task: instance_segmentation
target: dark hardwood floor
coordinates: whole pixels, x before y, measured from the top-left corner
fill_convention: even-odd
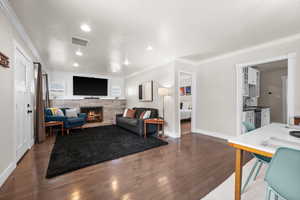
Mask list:
[[[1,188],[0,191],[0,200],[100,200],[147,200],[151,199],[158,200],[199,200],[226,179],[229,175],[233,173],[234,165],[234,150],[227,145],[225,141],[197,134],[188,134],[180,140],[175,140],[169,139],[169,145],[164,146],[114,160],[88,167],[60,176],[50,179],[46,179],[45,176],[51,151],[53,146],[54,138],[48,139],[45,143],[35,146],[30,150],[19,164],[17,168]]]

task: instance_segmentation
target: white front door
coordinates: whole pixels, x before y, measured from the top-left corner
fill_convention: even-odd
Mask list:
[[[21,157],[25,154],[32,144],[33,140],[33,104],[34,86],[33,65],[31,61],[23,55],[21,51],[18,49],[16,50],[15,81],[15,95],[16,111],[15,115],[16,123],[16,158],[18,162]]]

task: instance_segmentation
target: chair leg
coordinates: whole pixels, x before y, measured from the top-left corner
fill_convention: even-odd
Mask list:
[[[254,177],[254,179],[255,181],[260,171],[263,164],[263,162],[262,161],[258,161],[260,162],[258,168]]]
[[[251,170],[250,174],[249,174],[247,179],[242,189],[242,192],[243,194],[247,186],[248,185],[251,178],[257,166],[260,161],[257,159],[256,160],[256,161],[254,165]]]

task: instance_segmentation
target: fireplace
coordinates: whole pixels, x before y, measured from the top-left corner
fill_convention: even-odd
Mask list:
[[[86,113],[87,115],[87,122],[102,122],[103,120],[103,107],[82,107],[80,108],[81,112],[82,113]]]

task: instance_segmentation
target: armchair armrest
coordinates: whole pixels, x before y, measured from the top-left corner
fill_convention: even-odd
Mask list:
[[[78,116],[80,118],[85,118],[86,120],[87,114],[85,113],[79,113]]]
[[[137,119],[137,124],[138,126],[142,126],[143,128],[144,124],[144,119]]]
[[[79,113],[78,116],[78,118],[80,118],[84,119],[84,123],[86,123],[87,119],[87,114],[85,113]]]
[[[123,117],[123,114],[116,114],[116,117]]]

